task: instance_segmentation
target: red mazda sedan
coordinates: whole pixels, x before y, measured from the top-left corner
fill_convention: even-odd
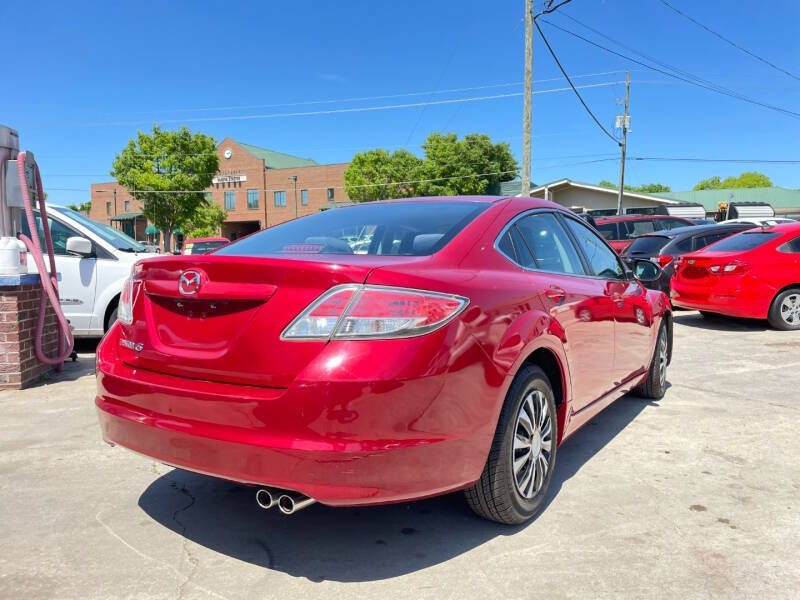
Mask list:
[[[800,222],[752,229],[725,239],[698,252],[682,256],[672,280],[671,296],[675,306],[737,317],[767,319],[774,328],[785,330],[800,330]]]
[[[663,396],[671,350],[671,316],[665,294],[646,289],[629,273],[606,242],[574,214],[554,204],[529,198],[469,198],[376,202],[331,210],[274,226],[207,255],[159,258],[137,262],[119,303],[119,321],[98,347],[96,404],[104,439],[169,465],[258,486],[257,502],[290,513],[316,501],[335,506],[379,504],[427,497],[462,489],[476,513],[502,523],[520,523],[532,516],[543,502],[556,462],[557,446],[607,405],[630,390],[655,399]],[[642,260],[638,277],[658,277],[658,266]]]

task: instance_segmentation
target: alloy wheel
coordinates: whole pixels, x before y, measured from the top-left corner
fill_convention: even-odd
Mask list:
[[[800,323],[800,294],[794,293],[785,297],[782,302],[780,308],[780,315],[784,322],[794,327],[798,326]]]
[[[547,475],[554,444],[552,422],[547,400],[540,390],[531,390],[525,396],[520,406],[516,417],[512,455],[513,474],[516,487],[521,496],[530,500],[541,490]]]
[[[659,367],[659,382],[662,387],[666,384],[666,374],[668,358],[668,347],[666,333],[662,330],[659,336],[658,343],[658,351],[657,356]]]

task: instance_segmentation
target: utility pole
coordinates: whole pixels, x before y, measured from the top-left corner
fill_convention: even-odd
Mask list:
[[[297,193],[297,177],[298,176],[294,175],[289,177],[290,180],[293,180],[294,188],[294,196],[295,214],[295,218],[298,218],[298,214]]]
[[[524,85],[523,132],[522,165],[521,179],[522,183],[521,196],[530,196],[531,150],[532,90],[533,38],[533,0],[525,0],[525,50]]]
[[[621,155],[618,197],[617,214],[622,215],[623,211],[624,176],[626,155],[626,144],[627,132],[630,124],[629,111],[629,100],[630,78],[629,71],[626,71],[626,87],[624,105],[624,113],[622,117],[617,116],[617,128],[622,127]]]

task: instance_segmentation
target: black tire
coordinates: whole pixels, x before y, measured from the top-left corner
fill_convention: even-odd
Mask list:
[[[473,487],[465,491],[467,501],[472,510],[481,517],[503,524],[520,524],[531,518],[540,508],[546,496],[556,461],[558,426],[552,386],[544,372],[537,366],[525,366],[517,375],[508,392],[502,408],[489,454],[481,476]],[[529,471],[520,471],[523,486],[528,490],[528,498],[522,493],[514,469],[514,458],[524,461],[524,450],[513,447],[518,428],[524,426],[517,418],[523,409],[523,405],[535,408],[532,414],[525,407],[526,415],[531,415],[533,423],[539,431],[538,422],[543,423],[541,430],[546,431],[549,418],[549,432],[534,439],[534,434],[530,436],[530,480],[525,475]],[[546,407],[547,415],[539,421],[540,406]],[[542,470],[546,471],[543,477],[539,476]],[[537,446],[537,440],[541,440],[541,444]]]
[[[105,324],[105,331],[106,333],[117,320],[118,309],[115,307],[108,317]]]
[[[800,330],[800,287],[794,287],[783,291],[777,295],[773,301],[768,314],[768,320],[771,326],[780,330]],[[784,309],[787,305],[789,307],[788,311]]]
[[[646,380],[631,391],[636,395],[650,399],[662,399],[666,390],[666,371],[669,355],[669,343],[666,324],[662,323],[658,335],[653,355]]]

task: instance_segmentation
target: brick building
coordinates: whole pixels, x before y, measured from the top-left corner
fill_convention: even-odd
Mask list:
[[[301,158],[246,144],[226,138],[216,147],[220,160],[220,169],[206,193],[212,201],[225,209],[228,215],[220,233],[225,237],[233,239],[293,218],[317,212],[331,205],[349,201],[343,189],[343,175],[348,163],[321,165],[310,159]],[[91,204],[90,219],[110,224],[138,240],[158,243],[159,232],[143,217],[141,204],[115,181],[91,184]]]

